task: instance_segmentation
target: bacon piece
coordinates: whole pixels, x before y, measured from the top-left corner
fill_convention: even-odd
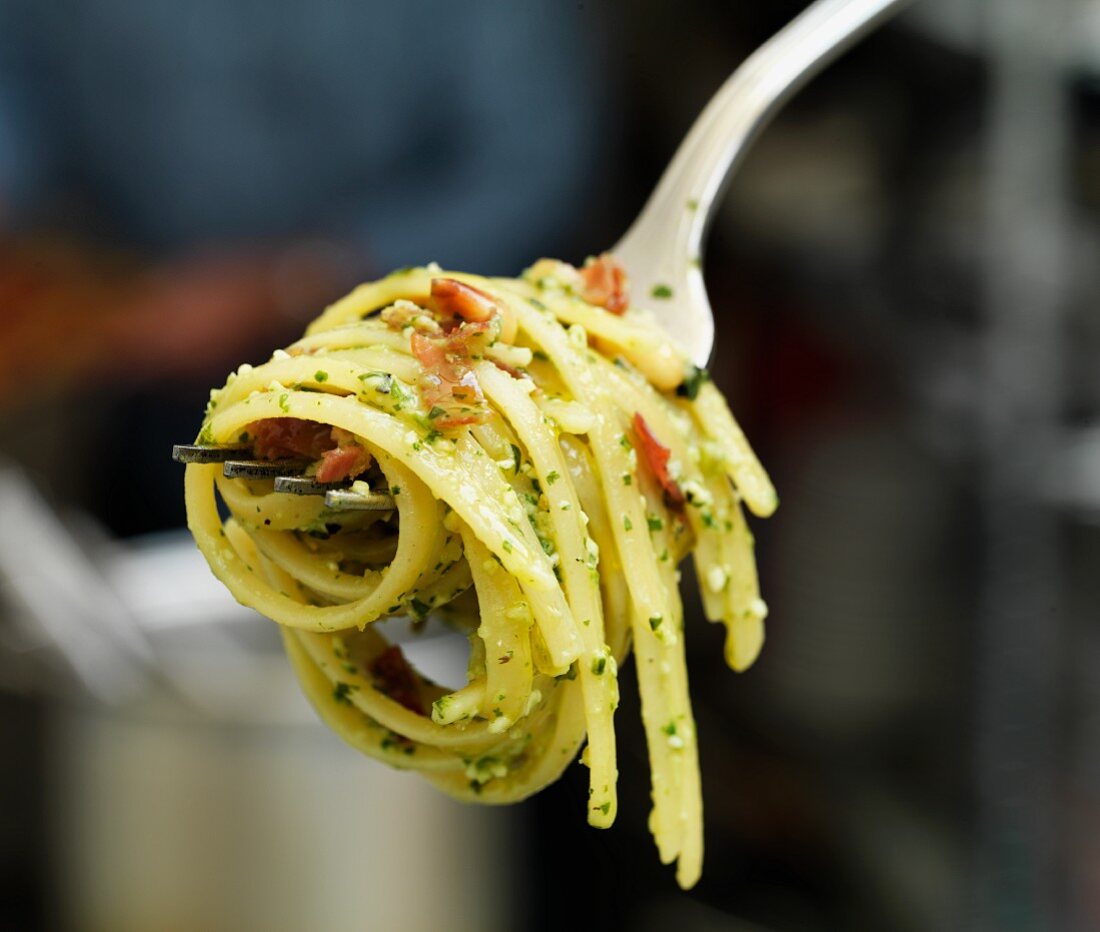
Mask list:
[[[312,421],[288,417],[284,418],[270,418],[258,421],[250,425],[249,432],[252,436],[254,453],[257,458],[271,460],[298,457],[314,460],[321,458],[324,453],[338,445],[332,440],[330,426]]]
[[[398,645],[391,645],[374,659],[370,667],[370,671],[376,682],[376,686],[386,695],[410,711],[422,716],[426,714],[423,702],[418,689],[417,677]]]
[[[582,282],[581,296],[590,303],[601,306],[613,314],[620,315],[624,313],[629,303],[626,272],[622,265],[608,253],[603,253],[598,258],[590,259],[580,271]]]
[[[411,349],[414,356],[426,370],[432,371],[442,367],[447,363],[445,341],[431,338],[419,332],[414,332],[410,339]]]
[[[640,413],[634,413],[633,425],[641,446],[647,464],[664,491],[669,504],[681,509],[685,502],[685,497],[677,482],[670,476],[667,463],[670,457],[670,450],[660,442]]]
[[[373,461],[371,454],[363,447],[357,444],[338,446],[324,453],[315,477],[318,482],[325,483],[342,481],[359,475],[368,469]]]
[[[481,389],[469,364],[469,340],[488,329],[489,323],[462,324],[442,338],[433,338],[417,332],[411,336],[411,351],[424,369],[420,381],[422,399],[428,407],[441,407],[445,413],[433,422],[441,429],[481,421],[487,414]]]
[[[253,437],[253,451],[257,458],[270,460],[297,457],[321,461],[315,478],[320,482],[337,482],[358,476],[369,468],[373,461],[372,455],[347,432],[324,424],[297,418],[270,418],[251,423],[249,430]]]
[[[485,322],[501,312],[501,307],[493,297],[474,287],[450,278],[436,278],[431,280],[431,296],[438,313],[459,317],[470,322]]]

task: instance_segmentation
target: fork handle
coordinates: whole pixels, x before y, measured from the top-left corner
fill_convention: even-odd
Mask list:
[[[728,78],[694,123],[636,221],[612,250],[628,269],[637,295],[649,297],[655,287],[668,283],[680,283],[706,300],[699,266],[703,241],[714,208],[736,163],[781,104],[805,82],[908,0],[816,0],[755,52]],[[675,324],[689,351],[696,340],[682,331],[682,321]],[[713,339],[713,323],[705,341],[707,356]]]

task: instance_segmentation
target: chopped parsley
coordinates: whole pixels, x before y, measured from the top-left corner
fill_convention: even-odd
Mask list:
[[[339,681],[335,683],[333,690],[333,698],[336,702],[351,705],[350,693],[359,687],[352,684]]]
[[[391,378],[389,392],[395,401],[395,408],[399,411],[401,405],[412,400],[412,396],[405,388],[399,380]]]
[[[606,657],[600,656],[594,660],[591,668],[594,675],[601,675],[605,672],[606,666]]]
[[[552,471],[547,474],[546,478],[549,485],[553,485],[561,477],[557,471]]]
[[[393,376],[388,373],[376,372],[371,372],[358,375],[359,380],[365,382],[370,379],[379,379],[379,384],[374,386],[376,391],[382,394],[390,394],[393,383]]]
[[[649,624],[652,631],[656,632],[663,622],[663,615],[656,615],[649,618]]]
[[[710,376],[706,369],[692,365],[689,370],[683,381],[676,389],[676,394],[682,397],[686,397],[690,400],[695,400],[702,384],[709,380]]]
[[[652,298],[667,299],[673,297],[673,290],[668,284],[660,283],[653,286],[651,293]]]
[[[633,527],[632,523],[630,519],[627,515],[623,515],[623,526],[626,531],[631,531]]]
[[[385,751],[398,750],[407,755],[411,755],[415,753],[416,747],[410,740],[401,735],[391,732],[380,742],[380,748]]]
[[[319,370],[313,375],[316,382],[322,383],[326,382],[329,378],[329,374],[323,370]]]

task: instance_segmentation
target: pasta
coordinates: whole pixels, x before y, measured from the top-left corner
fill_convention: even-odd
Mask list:
[[[327,309],[297,342],[259,366],[242,365],[210,399],[198,443],[251,445],[257,458],[306,458],[317,481],[389,493],[393,511],[344,511],[326,505],[323,496],[277,493],[268,479],[225,478],[217,464],[188,464],[185,483],[189,527],[213,571],[238,600],[278,622],[293,669],[322,719],[350,745],[393,766],[415,770],[441,790],[465,801],[493,804],[517,801],[553,782],[580,751],[589,771],[588,822],[606,828],[615,820],[617,771],[613,717],[618,701],[617,670],[634,647],[652,781],[651,827],[662,862],[677,862],[677,880],[685,889],[697,882],[702,866],[702,814],[696,738],[688,690],[677,565],[693,550],[706,616],[727,626],[725,660],[736,671],[749,667],[761,648],[766,607],[759,597],[752,540],[742,509],[767,517],[777,506],[776,492],[706,372],[687,365],[643,312],[628,309],[622,270],[606,255],[581,268],[543,259],[517,279],[491,279],[429,267],[405,269],[359,288]],[[468,682],[458,690],[435,684],[417,672],[372,623],[403,615],[449,626],[469,638]]]

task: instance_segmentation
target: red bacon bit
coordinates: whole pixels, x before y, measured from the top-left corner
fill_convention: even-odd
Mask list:
[[[368,469],[373,461],[371,454],[361,446],[355,444],[346,446],[339,446],[324,453],[315,477],[318,482],[325,483],[342,481],[360,475]]]
[[[583,285],[581,296],[590,303],[601,306],[613,314],[620,315],[628,308],[629,300],[625,268],[607,252],[595,259],[590,259],[580,271]]]
[[[480,387],[470,365],[472,343],[491,334],[507,342],[514,336],[515,322],[510,312],[492,296],[474,287],[450,278],[438,278],[431,281],[431,304],[446,332],[437,336],[415,331],[411,337],[411,351],[423,368],[419,381],[422,399],[428,408],[439,408],[444,412],[433,420],[433,425],[441,430],[485,421],[489,413]]]
[[[249,429],[253,439],[254,454],[257,458],[271,460],[298,457],[321,461],[316,476],[318,482],[338,482],[360,475],[372,464],[373,458],[368,450],[354,441],[353,435],[328,425],[297,418],[268,418],[253,423]]]
[[[446,351],[444,341],[429,337],[419,332],[414,332],[410,339],[412,352],[415,357],[425,369],[431,371],[446,365]]]
[[[469,363],[469,342],[471,338],[488,330],[489,323],[466,323],[442,337],[432,337],[416,332],[411,337],[411,350],[424,369],[420,379],[422,399],[428,407],[441,407],[445,413],[433,422],[438,428],[446,428],[479,422],[487,416],[482,392]]]
[[[418,678],[398,645],[392,645],[374,659],[370,667],[370,671],[380,691],[410,711],[422,716],[426,714],[418,687]]]
[[[474,287],[450,278],[437,278],[431,280],[431,297],[438,313],[458,317],[468,322],[481,323],[487,322],[495,315],[501,314],[502,310],[498,303],[493,297]]]
[[[663,489],[670,505],[681,509],[685,502],[685,496],[676,481],[670,476],[667,463],[670,457],[670,450],[660,442],[640,413],[634,413],[633,425],[648,466]]]
[[[254,453],[257,458],[273,460],[286,458],[301,457],[313,460],[320,459],[325,452],[336,446],[336,442],[332,439],[330,426],[316,422],[290,417],[284,418],[270,418],[258,421],[250,425],[249,432],[252,436]]]

